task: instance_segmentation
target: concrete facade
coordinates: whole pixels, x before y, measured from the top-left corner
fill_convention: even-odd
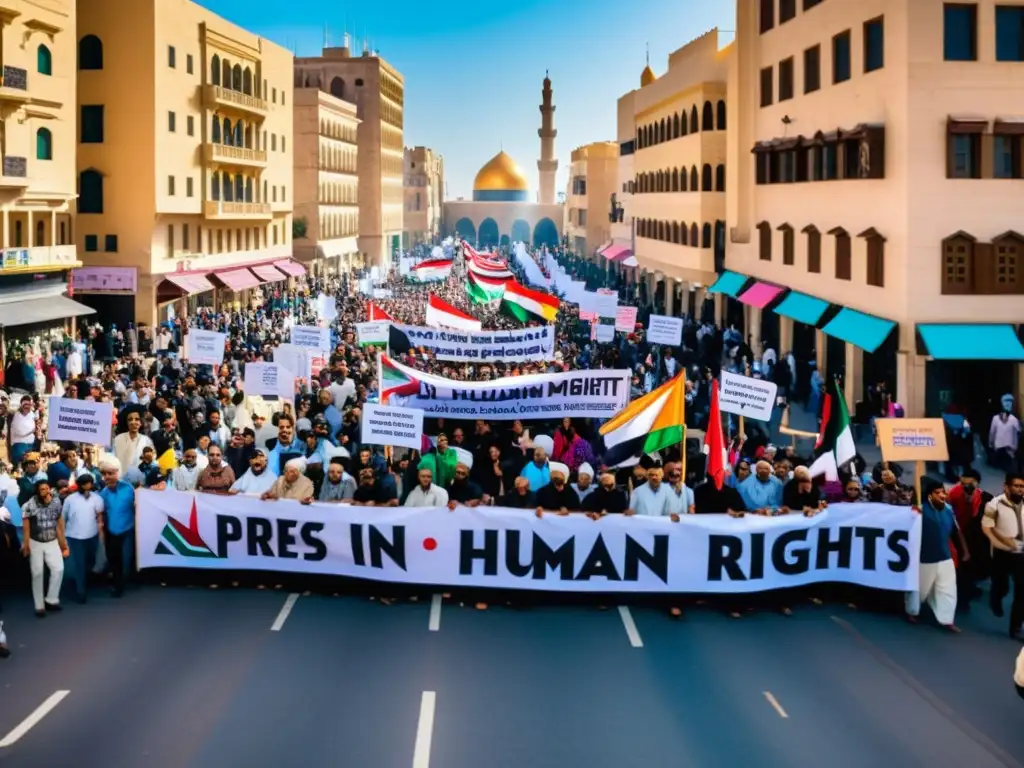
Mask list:
[[[418,146],[404,149],[404,183],[403,246],[408,248],[415,244],[435,242],[440,235],[442,224],[442,205],[444,190],[444,158],[427,147]]]
[[[596,250],[611,240],[611,197],[617,185],[619,146],[617,142],[597,142],[574,149],[572,153],[566,205],[567,215],[566,231],[571,246],[580,254],[593,256]]]

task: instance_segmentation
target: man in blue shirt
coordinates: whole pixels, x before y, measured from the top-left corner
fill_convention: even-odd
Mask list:
[[[548,464],[547,453],[543,447],[539,446],[534,446],[534,452],[533,461],[524,466],[520,475],[528,480],[530,491],[535,493],[550,482],[550,470]]]
[[[765,514],[779,508],[782,502],[783,483],[772,474],[772,466],[766,461],[762,460],[757,462],[754,473],[740,483],[737,489],[746,507],[746,511]]]
[[[100,470],[104,485],[99,494],[104,503],[105,509],[102,525],[105,529],[105,549],[107,560],[112,576],[112,595],[118,598],[122,596],[134,553],[135,503],[135,491],[131,485],[120,478],[121,468],[120,463],[113,457],[106,457],[100,464]]]
[[[960,629],[954,624],[957,601],[957,578],[949,541],[954,534],[958,537],[963,562],[967,562],[970,557],[965,539],[957,524],[952,508],[946,502],[946,491],[941,483],[925,479],[922,490],[926,498],[920,509],[922,520],[920,556],[919,589],[915,592],[907,592],[905,602],[906,613],[911,623],[916,623],[919,615],[922,599],[929,604],[938,623],[951,632],[959,633]]]
[[[278,437],[267,457],[267,471],[276,476],[282,475],[285,464],[292,459],[306,457],[306,444],[298,438],[295,432],[295,423],[291,416],[284,414],[280,414],[278,422]]]

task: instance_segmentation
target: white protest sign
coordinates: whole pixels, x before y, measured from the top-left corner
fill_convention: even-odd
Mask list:
[[[616,291],[608,289],[598,289],[596,302],[598,315],[603,318],[612,319],[616,318],[618,306],[618,295]]]
[[[312,350],[292,344],[282,344],[273,349],[274,362],[288,371],[296,378],[305,378],[309,380],[312,376]]]
[[[620,331],[628,333],[632,333],[635,329],[637,313],[637,307],[633,306],[618,306],[616,314],[614,327],[616,331]]]
[[[604,324],[596,322],[591,325],[591,338],[599,343],[611,343],[614,339],[615,329],[613,325]]]
[[[579,296],[579,304],[580,310],[598,316],[599,296],[594,292],[583,290]]]
[[[579,312],[579,320],[584,321],[592,322],[598,319],[597,313],[592,311],[582,310],[582,308]]]
[[[720,378],[719,405],[723,412],[739,415],[758,421],[769,421],[775,404],[778,386],[772,382],[722,371]]]
[[[289,400],[294,397],[294,384],[295,376],[281,365],[274,363],[246,363],[244,374],[244,386],[246,395],[274,396]]]
[[[297,346],[327,352],[331,350],[330,336],[330,328],[323,328],[312,326],[297,326],[291,327],[291,343]]]
[[[48,402],[49,411],[47,437],[51,441],[68,441],[99,445],[110,448],[113,413],[113,402],[91,402],[51,396]]]
[[[186,349],[185,356],[188,362],[195,364],[203,364],[219,366],[223,363],[226,339],[226,334],[217,332],[198,329],[190,329],[186,336]]]
[[[657,315],[651,315],[648,323],[647,340],[653,344],[661,344],[673,346],[681,346],[683,323],[681,318]]]
[[[367,403],[362,409],[361,426],[361,443],[368,444],[390,446],[401,446],[417,450],[421,448],[423,430],[424,410],[418,409],[375,405]]]
[[[335,297],[324,294],[320,294],[316,299],[315,306],[317,313],[321,318],[329,322],[335,319],[338,315]]]
[[[390,325],[390,321],[369,321],[371,322],[356,323],[357,339],[360,346],[377,345],[387,345],[389,340]]]

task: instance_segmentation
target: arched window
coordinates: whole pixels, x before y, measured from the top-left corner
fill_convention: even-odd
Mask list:
[[[688,125],[686,113],[685,109],[683,109],[680,114],[680,135],[684,137],[688,135]]]
[[[14,236],[15,244],[14,242],[15,247],[19,247],[23,246],[23,223],[18,219],[15,223]]]
[[[331,95],[344,100],[345,96],[345,81],[340,77],[334,77],[330,84],[330,91]]]
[[[80,40],[79,45],[79,70],[103,70],[103,48],[101,40],[96,35],[87,35]]]
[[[690,119],[690,134],[699,132],[698,111],[696,105],[694,105],[691,110]]]
[[[79,179],[79,190],[78,213],[104,213],[103,190],[103,177],[98,171],[91,169],[80,172]]]
[[[224,118],[223,123],[223,143],[227,145],[233,145],[234,134],[232,122],[228,118]]]
[[[673,117],[673,138],[677,138],[681,136],[680,121],[679,113],[675,113]]]
[[[700,188],[698,172],[696,166],[692,166],[690,174],[690,191],[699,191]]]
[[[726,130],[727,124],[726,116],[727,112],[727,109],[725,100],[719,100],[717,103],[717,130]]]
[[[220,58],[217,54],[213,54],[211,61],[210,70],[211,83],[214,85],[220,85],[221,81],[221,62]]]
[[[234,130],[234,146],[239,147],[243,147],[243,127],[241,121],[235,123]]]
[[[36,228],[34,246],[45,246],[45,223],[41,220],[36,221]]]
[[[697,224],[693,223],[690,228],[690,232],[689,243],[692,247],[697,247],[699,242],[699,233]]]
[[[661,240],[665,240],[665,226],[663,221],[658,221],[656,224],[657,231],[657,235],[656,239]]]
[[[702,191],[713,191],[713,172],[710,164],[705,164],[702,169]]]
[[[49,129],[45,128],[38,128],[36,135],[36,156],[38,160],[52,160],[53,156],[52,135]]]
[[[242,83],[243,79],[242,74],[242,69],[239,64],[235,64],[232,71],[232,89],[238,92],[242,92]]]
[[[253,180],[251,177],[247,177],[245,183],[245,202],[253,202]]]
[[[701,247],[707,249],[712,248],[712,226],[708,223],[704,223],[702,231],[702,238]]]
[[[671,178],[671,192],[679,192],[679,174],[678,169],[673,168]]]
[[[221,143],[221,126],[219,117],[215,114],[212,118],[211,133],[211,141],[214,143]]]
[[[672,228],[672,234],[671,239],[672,243],[677,244],[680,242],[680,226],[678,222],[673,222],[671,226]]]
[[[229,202],[234,202],[232,177],[226,172],[222,172],[222,188],[224,201]]]
[[[679,169],[680,177],[680,191],[684,192],[688,191],[688,173],[685,167]]]
[[[220,175],[215,171],[212,175],[211,184],[211,199],[215,201],[220,201]]]
[[[236,201],[243,202],[245,198],[245,180],[241,174],[235,175],[235,192],[234,196]]]
[[[242,92],[248,95],[252,95],[252,73],[250,68],[246,67],[242,74]]]
[[[947,295],[968,294],[973,292],[973,283],[974,267],[973,260],[975,241],[973,237],[963,232],[958,232],[942,241],[942,293]]]
[[[725,164],[720,164],[716,166],[715,175],[716,176],[715,191],[722,192],[726,191],[726,185]]]
[[[232,80],[231,71],[232,73],[231,64],[227,59],[223,60],[221,69],[222,87],[229,89],[231,88]]]
[[[37,49],[37,72],[44,75],[52,75],[52,55],[50,50],[46,45],[40,44]]]
[[[710,101],[706,101],[704,104],[702,114],[702,131],[713,131],[715,127],[714,114],[714,110]]]
[[[686,222],[681,222],[681,234],[680,241],[683,246],[688,245],[688,227]]]

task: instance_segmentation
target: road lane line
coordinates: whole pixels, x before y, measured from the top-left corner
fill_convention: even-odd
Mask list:
[[[58,690],[49,697],[33,712],[23,721],[5,736],[0,742],[0,748],[10,747],[17,742],[35,726],[69,694],[69,690]]]
[[[412,764],[413,768],[429,768],[432,737],[436,700],[436,693],[432,691],[423,691],[421,699],[421,703]]]
[[[789,716],[771,692],[765,691],[762,693],[768,702],[775,710],[782,719],[789,719]]]
[[[618,611],[631,645],[633,648],[643,648],[643,643],[631,613],[627,606],[619,606]]]
[[[288,595],[284,604],[269,630],[277,632],[281,630],[292,610],[300,595],[296,592]]]
[[[429,631],[437,632],[440,628],[442,601],[442,595],[439,593],[433,595],[430,609],[428,627]]]

